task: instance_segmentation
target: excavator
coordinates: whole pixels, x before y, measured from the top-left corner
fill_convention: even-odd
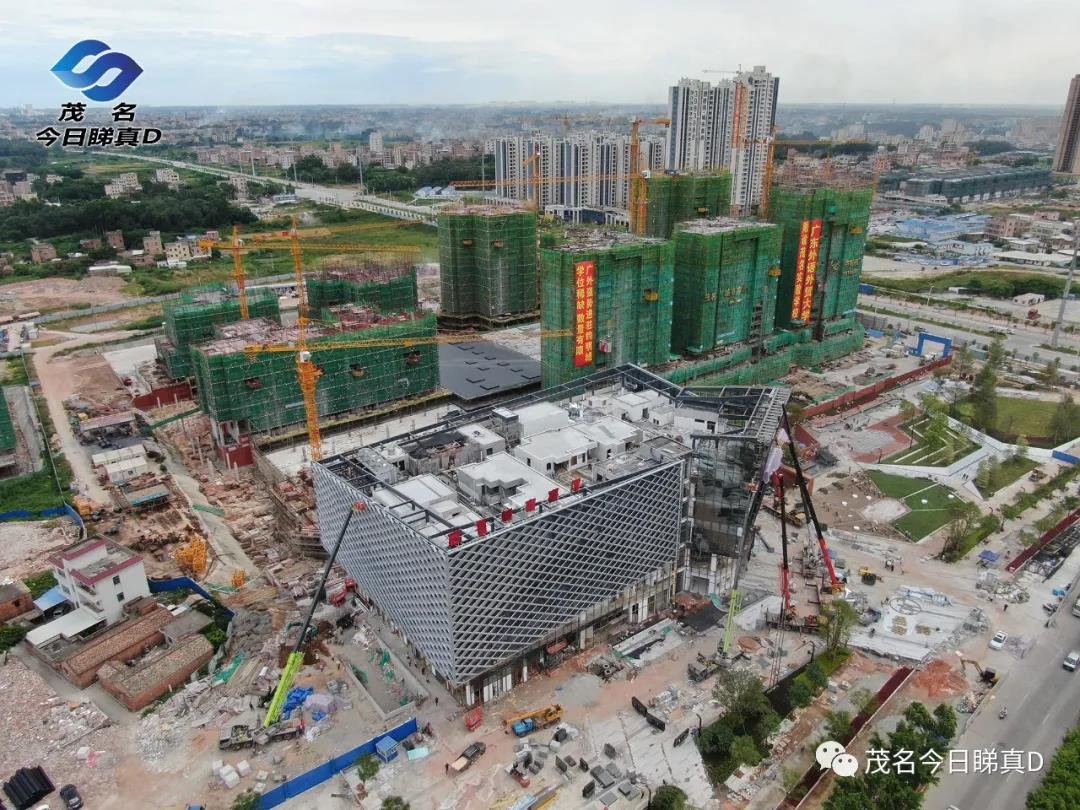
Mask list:
[[[966,657],[959,651],[955,651],[960,661],[962,672],[966,675],[969,664],[975,669],[983,683],[993,686],[998,682],[999,677],[995,670],[982,667],[977,661]]]

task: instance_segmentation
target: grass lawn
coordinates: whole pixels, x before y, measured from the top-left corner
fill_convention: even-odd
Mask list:
[[[997,473],[985,488],[980,486],[976,485],[982,495],[988,497],[1003,488],[1009,485],[1039,466],[1037,462],[1024,458],[1012,458],[1000,464]]]
[[[870,475],[875,484],[886,496],[896,498],[903,501],[910,511],[894,522],[893,526],[914,541],[920,540],[950,521],[950,507],[957,499],[950,489],[927,479],[916,479],[886,474],[879,471],[871,471]]]
[[[977,447],[964,436],[950,428],[943,440],[934,441],[928,438],[924,431],[930,421],[928,417],[921,417],[906,425],[902,426],[902,430],[913,436],[915,440],[911,446],[885,459],[882,463],[889,464],[919,465],[926,466],[946,466],[974,451]]]
[[[997,419],[994,432],[995,438],[1005,441],[1013,441],[1022,434],[1028,438],[1049,436],[1051,419],[1058,406],[1057,400],[1038,400],[997,396]],[[961,419],[969,423],[971,408],[970,403],[963,402],[957,404],[957,410]],[[1080,424],[1074,424],[1070,439],[1080,435]]]

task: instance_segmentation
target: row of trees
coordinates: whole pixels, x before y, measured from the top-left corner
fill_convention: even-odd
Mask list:
[[[481,157],[469,158],[453,158],[436,161],[426,166],[417,166],[412,169],[385,167],[379,164],[373,164],[363,168],[363,183],[371,193],[384,193],[398,191],[410,191],[427,186],[445,186],[455,180],[468,180],[481,179],[483,172]],[[347,164],[329,168],[317,156],[308,156],[297,161],[295,174],[299,179],[322,184],[355,183],[361,180],[361,172],[357,167]],[[494,174],[493,164],[489,158],[485,173],[490,179]]]
[[[890,810],[919,810],[923,805],[925,790],[940,780],[949,745],[956,733],[956,714],[949,704],[941,704],[931,712],[921,703],[916,702],[907,707],[896,729],[885,740],[877,732],[872,736],[867,751],[885,752],[886,768],[869,767],[852,778],[835,779],[833,791],[824,804],[825,810],[866,810],[870,808],[886,808]],[[895,764],[898,752],[911,752],[911,773],[901,773]]]
[[[100,234],[104,229],[157,230],[173,233],[219,227],[230,223],[249,224],[257,220],[250,211],[232,204],[230,191],[210,183],[173,191],[162,185],[154,184],[136,199],[95,199],[71,202],[60,206],[48,206],[39,201],[20,201],[9,207],[0,210],[0,242],[81,234]]]

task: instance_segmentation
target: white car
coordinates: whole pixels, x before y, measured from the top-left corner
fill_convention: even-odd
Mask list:
[[[1073,651],[1068,654],[1064,660],[1063,665],[1066,670],[1075,671],[1080,664],[1080,652]]]
[[[997,632],[989,642],[989,648],[996,650],[1001,650],[1003,647],[1008,637],[1006,633],[1002,632]]]

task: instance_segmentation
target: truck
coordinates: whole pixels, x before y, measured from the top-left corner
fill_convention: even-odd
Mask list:
[[[486,752],[486,744],[482,742],[474,742],[468,746],[456,760],[449,765],[449,770],[456,774],[460,773],[466,770],[478,759]]]
[[[516,736],[521,737],[525,736],[536,730],[547,727],[559,722],[562,717],[562,707],[558,703],[515,715],[505,718],[503,722],[504,726],[509,725]]]
[[[254,740],[260,746],[275,742],[297,738],[304,730],[303,719],[298,717],[281,720],[268,727],[256,730],[254,734]]]
[[[257,745],[262,746],[274,742],[292,739],[300,735],[303,731],[303,722],[300,717],[282,720],[264,728],[258,727],[254,728],[244,723],[235,724],[221,728],[219,735],[219,750],[237,750]]]
[[[692,683],[701,683],[723,667],[723,662],[716,657],[709,658],[704,655],[699,653],[696,660],[689,663],[687,668],[689,678]]]

